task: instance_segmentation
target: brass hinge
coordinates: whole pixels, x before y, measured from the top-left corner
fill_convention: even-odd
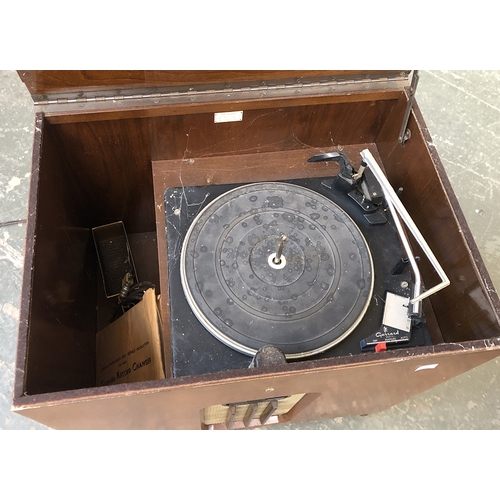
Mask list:
[[[194,87],[150,89],[143,93],[122,91],[118,93],[109,92],[100,92],[83,94],[79,93],[68,94],[53,98],[46,96],[34,96],[36,106],[40,106],[97,103],[122,104],[126,102],[142,101],[146,100],[151,101],[155,104],[163,103],[167,100],[181,99],[194,101],[212,96],[228,97],[229,98],[244,94],[257,95],[264,98],[270,93],[285,93],[294,92],[298,93],[342,91],[344,89],[351,91],[350,87],[360,87],[360,89],[368,89],[372,86],[393,85],[403,82],[403,77],[400,73],[396,75],[377,78],[344,79],[336,77],[326,77],[320,80],[304,80],[298,79],[293,81],[268,83],[263,81],[259,84],[249,85],[223,84],[219,86],[205,87]]]

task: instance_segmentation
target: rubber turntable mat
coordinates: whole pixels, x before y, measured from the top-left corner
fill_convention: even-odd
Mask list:
[[[245,368],[250,364],[251,358],[225,345],[206,330],[193,313],[185,297],[180,278],[180,255],[185,236],[191,224],[202,210],[220,195],[242,184],[170,188],[165,191],[165,207],[168,255],[169,286],[171,313],[171,333],[174,377]],[[397,233],[391,220],[384,225],[371,225],[366,221],[360,208],[347,194],[348,185],[344,183],[337,183],[340,188],[330,189],[321,184],[323,180],[329,186],[334,179],[311,178],[295,180],[286,182],[314,190],[333,201],[349,214],[366,239],[372,255],[374,268],[374,285],[372,298],[365,315],[353,332],[340,343],[328,350],[307,359],[316,359],[360,353],[359,341],[375,332],[380,327],[383,311],[385,294],[387,290],[402,294],[406,291],[401,288],[401,283],[411,281],[410,271],[392,277],[390,272],[398,261],[404,256]],[[425,329],[413,330],[412,341],[407,346],[429,344]]]
[[[327,198],[314,191],[288,183],[266,182],[244,185],[221,195],[201,212],[191,225],[185,238],[181,258],[181,280],[187,300],[198,319],[214,336],[235,349],[251,356],[264,346],[273,345],[282,350],[289,359],[297,359],[322,352],[345,338],[361,319],[371,298],[373,276],[370,252],[362,234],[345,212]],[[280,246],[280,261],[274,261]]]

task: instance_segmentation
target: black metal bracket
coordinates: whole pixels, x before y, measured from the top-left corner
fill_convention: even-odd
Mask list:
[[[347,156],[341,152],[331,152],[327,153],[323,153],[317,154],[307,160],[309,163],[316,162],[324,162],[333,161],[339,163],[340,168],[339,177],[346,181],[349,185],[353,185],[355,181],[355,175],[356,173],[352,167]]]
[[[408,101],[401,127],[398,139],[399,144],[403,146],[411,136],[411,131],[407,128],[410,115],[412,110],[419,78],[419,71],[414,69],[411,82],[408,92]]]
[[[340,164],[340,170],[338,176],[334,178],[333,182],[329,185],[322,183],[327,189],[335,189],[337,179],[344,181],[351,187],[347,195],[354,200],[365,213],[365,217],[370,224],[383,224],[387,222],[387,218],[381,209],[383,204],[384,198],[383,192],[379,183],[365,162],[362,161],[357,173],[353,168],[345,154],[340,152],[330,152],[317,154],[307,160],[309,163],[334,161]]]

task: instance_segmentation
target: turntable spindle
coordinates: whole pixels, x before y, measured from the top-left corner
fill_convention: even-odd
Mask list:
[[[287,235],[282,235],[279,241],[277,251],[273,260],[273,263],[277,265],[281,264],[281,258],[284,246],[285,243],[287,239]]]

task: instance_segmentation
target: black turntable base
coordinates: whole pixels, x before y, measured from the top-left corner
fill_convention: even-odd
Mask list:
[[[405,267],[394,274],[394,267],[405,258],[397,232],[388,213],[375,223],[367,217],[348,193],[349,185],[340,181],[331,189],[334,179],[313,178],[279,182],[170,188],[165,191],[173,371],[175,377],[249,367],[253,354],[265,345],[279,347],[289,362],[361,353],[360,342],[381,328],[386,292],[409,297],[412,277]],[[426,326],[421,323],[412,332],[411,339],[405,346],[430,344]]]

